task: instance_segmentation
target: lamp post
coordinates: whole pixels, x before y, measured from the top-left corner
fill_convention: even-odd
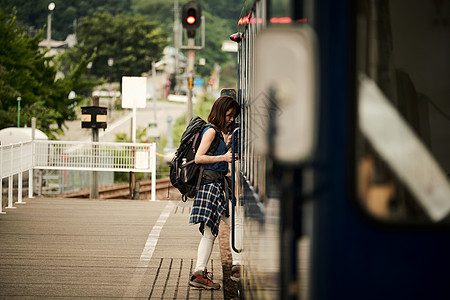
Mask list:
[[[20,128],[20,112],[21,104],[20,106],[21,99],[20,95],[18,98],[17,96],[18,107],[17,122],[17,127]]]
[[[108,62],[107,60],[108,65],[110,68],[109,85],[109,96],[111,96],[112,91],[113,93],[112,87],[112,79],[113,71],[114,59],[112,58],[108,58]],[[115,94],[114,92],[110,101],[109,102],[109,106],[110,114],[112,117],[112,110],[114,106],[115,98]]]
[[[48,21],[47,32],[47,48],[51,48],[51,16],[52,12],[55,8],[55,4],[54,2],[50,2],[48,6],[49,14],[48,13],[48,18],[47,23]]]
[[[109,67],[110,67],[110,84],[112,81],[112,69],[114,64],[114,60],[113,58],[109,58],[107,62]]]
[[[92,66],[93,65],[92,61],[88,63],[86,67],[87,69],[87,80],[90,81],[90,78]],[[89,95],[92,91],[92,89],[90,86],[88,89],[87,87],[86,93],[86,97],[89,97]]]
[[[88,71],[88,81],[90,78],[90,76],[93,63],[91,62],[89,62],[86,67]]]

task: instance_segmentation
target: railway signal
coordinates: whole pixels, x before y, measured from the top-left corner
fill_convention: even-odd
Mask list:
[[[199,4],[195,1],[190,1],[182,6],[182,23],[183,27],[187,30],[187,34],[188,38],[194,38],[195,36],[196,29],[200,26],[201,22],[201,8]]]
[[[202,17],[201,12],[201,7],[195,0],[191,0],[182,6],[182,26],[186,29],[188,38],[186,47],[182,46],[182,49],[188,49],[188,58],[186,72],[189,79],[188,83],[188,87],[186,121],[186,125],[188,125],[190,120],[193,116],[192,109],[193,83],[194,79],[194,68],[195,54],[194,50],[199,50],[204,48],[205,34],[204,20],[202,27],[202,47],[195,47],[195,37],[196,29],[200,26]]]

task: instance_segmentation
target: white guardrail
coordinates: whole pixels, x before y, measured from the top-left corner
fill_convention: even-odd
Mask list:
[[[22,173],[29,171],[29,178],[32,178],[33,169],[63,170],[102,171],[131,172],[147,172],[152,174],[152,185],[151,200],[155,201],[156,171],[156,143],[113,143],[91,142],[74,142],[56,141],[37,140],[8,145],[0,146],[0,191],[2,191],[3,179],[8,178],[8,204],[7,208],[13,208],[13,177],[18,174],[18,199],[17,203],[24,203],[22,200]],[[28,180],[29,184],[29,198],[33,198],[33,180]],[[2,203],[2,193],[0,193],[0,203]],[[0,204],[0,213],[2,213],[2,208]]]

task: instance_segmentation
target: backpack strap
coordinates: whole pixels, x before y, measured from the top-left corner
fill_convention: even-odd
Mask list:
[[[218,134],[221,134],[220,130],[214,124],[210,123],[206,123],[204,126],[204,128],[210,127],[214,129],[216,132],[215,137],[210,146],[210,147],[207,152],[206,155],[213,155],[217,149],[219,145],[220,141],[220,135]]]
[[[201,165],[200,168],[199,174],[196,187],[196,191],[198,191],[200,187],[203,175],[204,167],[204,165]]]

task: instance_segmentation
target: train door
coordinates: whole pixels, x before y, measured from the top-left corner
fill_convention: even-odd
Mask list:
[[[316,191],[314,202],[314,226],[311,268],[311,299],[447,299],[449,295],[446,285],[450,263],[447,257],[450,250],[449,210],[450,206],[449,163],[450,143],[449,102],[450,90],[447,83],[450,79],[450,30],[447,20],[450,14],[449,3],[444,1],[358,1],[336,4],[331,1],[321,1],[320,12],[316,18],[320,48],[321,78],[321,105],[328,109],[322,111],[317,155],[321,166],[315,169]]]
[[[245,16],[248,24],[245,28],[239,54],[239,100],[242,108],[241,119],[241,157],[239,173],[239,185],[238,216],[243,226],[242,252],[243,270],[241,285],[244,293],[243,297],[249,299],[284,299],[293,295],[307,294],[307,274],[299,284],[299,269],[306,273],[308,268],[306,262],[298,264],[297,249],[302,248],[303,258],[307,259],[310,242],[301,225],[304,204],[301,200],[305,191],[312,190],[311,171],[311,160],[313,156],[316,141],[317,113],[317,47],[315,34],[308,24],[299,24],[300,26],[265,27],[267,8],[265,1],[256,1],[254,8]],[[311,224],[311,204],[305,216]],[[280,18],[271,22],[284,19]]]

